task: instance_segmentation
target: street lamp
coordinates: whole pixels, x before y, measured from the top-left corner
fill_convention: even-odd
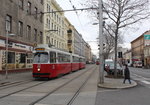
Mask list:
[[[5,54],[6,58],[5,57],[6,61],[5,72],[5,76],[7,80],[8,78],[8,36],[14,36],[15,34],[10,33],[9,35],[8,30],[6,30],[6,47],[5,45],[6,49],[6,56]]]

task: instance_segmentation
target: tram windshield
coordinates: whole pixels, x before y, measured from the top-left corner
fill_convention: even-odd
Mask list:
[[[48,63],[48,53],[46,52],[38,52],[34,54],[33,64],[34,63]]]

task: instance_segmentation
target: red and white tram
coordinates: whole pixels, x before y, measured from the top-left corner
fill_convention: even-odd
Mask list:
[[[72,71],[77,71],[77,70],[85,68],[85,62],[84,57],[83,57],[73,54],[63,51],[61,51],[57,49],[51,48],[47,46],[48,47],[42,46],[38,46],[40,47],[36,47],[34,52],[33,65],[33,77],[36,78],[52,78],[57,77],[61,75],[66,74]]]

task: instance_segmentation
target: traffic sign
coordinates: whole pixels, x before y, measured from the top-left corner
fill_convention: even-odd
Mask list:
[[[150,40],[150,35],[144,35],[144,39],[146,40]]]

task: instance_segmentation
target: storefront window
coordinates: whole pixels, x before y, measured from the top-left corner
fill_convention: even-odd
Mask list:
[[[8,63],[15,63],[15,52],[8,52]]]
[[[26,61],[26,54],[21,53],[20,56],[20,63],[25,63]]]

